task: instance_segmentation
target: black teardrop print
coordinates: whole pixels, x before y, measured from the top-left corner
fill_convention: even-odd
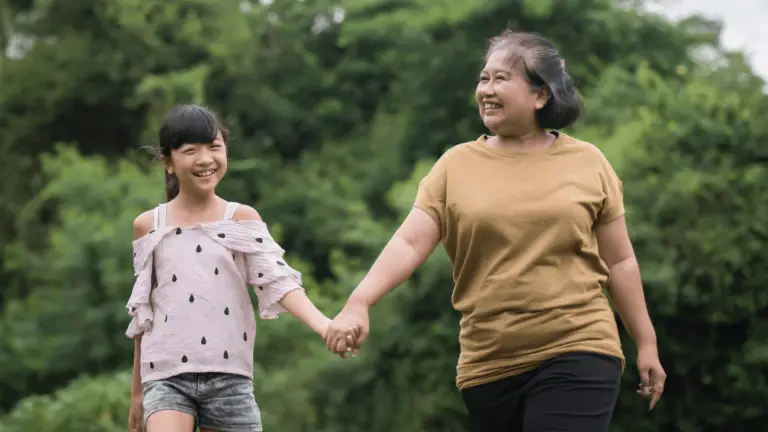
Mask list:
[[[194,302],[194,295],[192,294],[191,293],[189,297],[189,301],[190,303]]]
[[[174,273],[172,277],[172,282],[176,282],[177,281],[177,277]]]
[[[136,257],[136,253],[133,253],[133,257],[135,258]]]
[[[264,276],[264,274],[262,273],[258,273],[258,277],[260,278]]]
[[[198,245],[196,249],[196,252],[200,253],[201,251],[202,250],[200,245]]]
[[[227,306],[224,311],[225,316],[226,315],[229,315],[229,309]]]
[[[150,369],[154,369],[154,365],[153,362],[150,362]]]
[[[153,230],[152,230],[148,233],[151,234],[155,232],[154,228]]]
[[[285,263],[281,261],[277,261],[277,264],[281,266],[285,266]]]
[[[263,286],[259,286],[259,288],[258,286],[259,290],[263,290],[264,289]]]
[[[263,243],[263,238],[256,238],[256,240],[255,238],[256,242],[261,243]]]
[[[219,233],[218,236],[220,238],[224,238],[227,236],[223,233]]]
[[[219,273],[219,271],[217,267],[215,269],[215,275],[218,275]]]
[[[201,342],[202,345],[206,345],[207,342],[205,337],[202,337]]]
[[[229,358],[228,353],[225,349],[223,356],[224,359],[228,359]]]
[[[164,322],[167,322],[168,321],[168,317],[166,314],[165,317]]]
[[[176,235],[180,235],[182,232],[181,228],[177,228],[176,231]]]
[[[233,252],[232,256],[233,260],[236,260],[235,255]]]
[[[186,355],[183,355],[181,360],[183,364],[184,363],[187,363],[188,360]]]
[[[247,334],[245,331],[243,334],[243,340],[246,341],[247,341]]]
[[[137,309],[135,307],[131,307],[131,312],[133,312]]]

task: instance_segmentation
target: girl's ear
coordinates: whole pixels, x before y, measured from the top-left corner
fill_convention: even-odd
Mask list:
[[[167,173],[172,175],[174,174],[173,165],[170,157],[167,157],[163,155],[160,155],[160,159],[163,163],[165,165],[165,169]]]

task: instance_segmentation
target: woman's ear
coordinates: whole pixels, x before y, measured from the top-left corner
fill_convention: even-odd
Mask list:
[[[543,86],[537,90],[537,94],[536,98],[535,107],[538,110],[543,108],[547,103],[551,97],[551,94],[547,86]]]

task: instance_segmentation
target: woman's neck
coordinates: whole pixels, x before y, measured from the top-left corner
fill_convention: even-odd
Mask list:
[[[523,151],[534,151],[547,148],[552,145],[556,138],[554,135],[544,130],[535,130],[524,134],[516,135],[499,134],[494,136],[489,139],[490,143],[495,146],[512,150]]]

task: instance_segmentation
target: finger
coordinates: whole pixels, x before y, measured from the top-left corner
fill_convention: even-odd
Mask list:
[[[359,350],[363,343],[367,338],[369,333],[368,330],[361,327],[360,330],[360,335],[357,337],[355,345],[355,349]]]
[[[334,329],[329,336],[327,343],[328,349],[336,353],[335,348],[338,344],[339,340],[341,340],[344,336],[342,333],[335,329]]]
[[[329,325],[325,332],[324,336],[324,340],[327,348],[328,350],[332,350],[332,342],[334,334],[334,329]]]
[[[355,339],[350,335],[348,335],[345,344],[345,351],[348,352],[352,352],[355,344]]]
[[[639,369],[639,374],[642,386],[645,387],[649,387],[650,385],[650,377],[649,370],[644,368],[643,369]]]
[[[661,398],[662,394],[661,392],[653,392],[649,406],[649,411],[653,409],[659,400]]]
[[[337,353],[340,352],[339,350],[340,346],[343,352],[346,345],[346,335],[342,334],[337,334],[332,341],[332,347],[333,352]]]
[[[360,336],[360,326],[353,326],[355,327],[350,327],[348,330],[348,334],[352,335],[355,339]]]
[[[346,340],[340,340],[335,347],[335,352],[344,355],[343,358],[347,358],[348,355],[350,351],[349,345],[348,345]]]

